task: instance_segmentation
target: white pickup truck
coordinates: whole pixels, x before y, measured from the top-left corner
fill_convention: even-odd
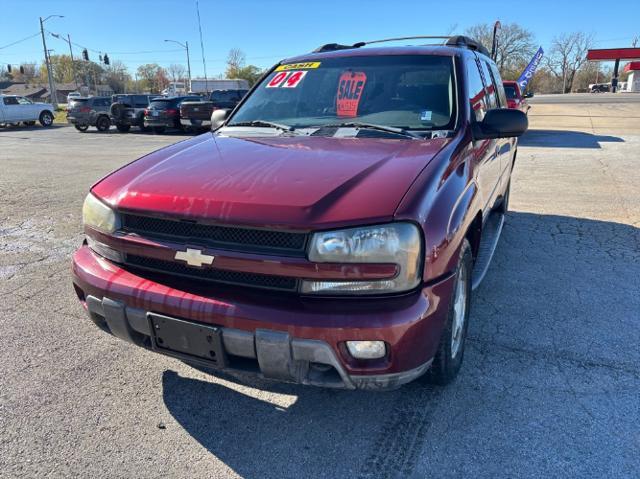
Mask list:
[[[0,126],[11,124],[23,123],[27,125],[34,125],[38,120],[42,126],[48,127],[53,124],[54,116],[54,109],[51,104],[41,103],[36,103],[25,97],[12,95],[0,95]]]

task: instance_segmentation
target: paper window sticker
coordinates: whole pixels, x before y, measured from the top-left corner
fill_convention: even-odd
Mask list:
[[[336,103],[336,111],[338,117],[356,117],[358,114],[359,103],[366,84],[367,78],[365,72],[359,72],[347,71],[342,73],[339,79]]]
[[[278,73],[267,83],[266,88],[276,88],[278,87],[289,77],[290,73],[289,71],[282,71]]]

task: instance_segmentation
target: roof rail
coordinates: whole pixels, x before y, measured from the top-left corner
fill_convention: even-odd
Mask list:
[[[352,45],[346,45],[334,43],[326,44],[313,51],[313,53],[318,53],[338,50],[360,48],[366,45],[395,41],[419,39],[440,40],[442,45],[457,47],[464,47],[484,54],[490,56],[488,50],[480,43],[468,37],[460,35],[454,36],[414,36],[390,38],[356,43]]]

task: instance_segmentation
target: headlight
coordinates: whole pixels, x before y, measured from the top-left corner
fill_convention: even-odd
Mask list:
[[[112,233],[119,228],[119,220],[117,215],[113,210],[103,203],[90,193],[89,193],[84,202],[82,211],[83,219],[83,223],[95,229],[108,233]]]
[[[385,225],[314,233],[309,248],[309,260],[315,262],[350,263],[392,263],[399,266],[399,272],[396,277],[384,280],[366,281],[302,281],[302,293],[371,294],[406,291],[415,288],[420,283],[421,239],[418,227],[410,223],[396,223]]]

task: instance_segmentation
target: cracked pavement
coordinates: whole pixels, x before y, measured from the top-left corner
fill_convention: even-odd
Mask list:
[[[455,383],[443,388],[414,383],[390,393],[332,391],[225,375],[211,376],[169,358],[157,356],[112,338],[93,327],[75,298],[70,279],[70,254],[82,240],[80,207],[89,185],[106,173],[151,150],[177,141],[183,137],[89,132],[81,134],[69,127],[0,129],[0,425],[0,477],[388,477],[639,477],[640,473],[640,170],[640,127],[630,128],[628,105],[543,105],[533,105],[530,132],[521,140],[511,193],[511,209],[490,270],[474,297],[464,368]],[[571,126],[558,120],[558,115],[598,117],[598,121]]]

